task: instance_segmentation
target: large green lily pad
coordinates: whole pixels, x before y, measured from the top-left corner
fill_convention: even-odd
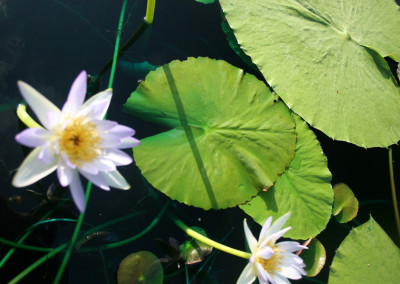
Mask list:
[[[383,57],[390,57],[399,62],[400,58],[400,34],[398,30],[400,23],[400,7],[392,0],[370,0],[366,1],[352,0],[254,0],[250,1],[236,0],[220,0],[223,11],[240,45],[258,67],[268,82],[286,104],[310,124],[335,139],[350,142],[363,147],[386,147],[397,142],[400,138],[400,89]]]
[[[400,278],[400,272],[399,268],[400,260],[400,250],[392,241],[389,237],[375,221],[371,216],[370,220],[351,231],[341,244],[333,260],[329,276],[329,283],[332,284],[338,283],[342,284],[365,283],[398,283]]]
[[[284,236],[295,239],[305,239],[316,236],[325,228],[331,216],[333,200],[333,191],[330,183],[331,179],[331,174],[327,166],[327,161],[326,157],[323,153],[320,145],[313,132],[308,128],[307,124],[303,121],[297,115],[293,114],[296,124],[296,130],[298,136],[295,155],[288,169],[279,178],[273,187],[264,192],[260,192],[256,197],[246,204],[239,206],[243,210],[257,222],[262,225],[269,216],[273,216],[273,220],[289,212],[293,213],[285,225],[293,227]]]
[[[149,73],[146,78],[131,95],[124,107],[125,111],[144,119],[172,128],[171,130],[143,139],[141,145],[134,148],[134,158],[142,173],[153,186],[173,199],[187,204],[206,209],[217,209],[231,207],[249,200],[263,188],[270,188],[278,177],[288,166],[294,155],[296,140],[295,125],[288,109],[267,87],[263,82],[224,61],[205,58],[190,58],[186,61],[174,61]]]

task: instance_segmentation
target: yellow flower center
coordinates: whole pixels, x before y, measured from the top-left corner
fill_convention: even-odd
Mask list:
[[[82,165],[84,163],[93,161],[99,154],[100,152],[99,146],[101,139],[98,134],[95,124],[86,121],[81,117],[77,117],[72,120],[65,128],[61,133],[60,137],[58,142],[60,151],[66,153],[71,163],[78,166]]]
[[[265,271],[266,271],[271,275],[273,275],[275,271],[280,271],[279,264],[280,264],[283,257],[279,252],[282,251],[273,246],[270,247],[273,249],[274,253],[269,259],[264,259],[260,257],[255,258],[255,262],[257,262],[261,264]]]

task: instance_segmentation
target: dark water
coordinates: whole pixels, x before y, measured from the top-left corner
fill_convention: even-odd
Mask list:
[[[0,104],[10,103],[10,108],[0,112],[0,195],[6,199],[18,195],[22,197],[22,201],[7,204],[19,214],[1,215],[0,235],[16,235],[29,221],[30,216],[21,214],[30,212],[39,203],[22,189],[12,188],[11,183],[12,176],[24,157],[21,147],[14,142],[14,136],[19,130],[14,106],[22,99],[16,87],[16,80],[23,80],[36,88],[59,106],[63,103],[73,80],[82,69],[96,75],[113,53],[115,37],[122,1],[98,1],[0,0],[0,8],[5,6],[7,10],[0,10]],[[154,65],[161,65],[176,59],[183,60],[190,56],[205,56],[225,60],[239,68],[247,68],[228,46],[220,26],[221,16],[218,4],[204,5],[191,0],[158,0],[156,6],[155,21],[150,33],[146,34],[124,54],[123,60],[140,62],[147,61]],[[326,154],[333,177],[332,183],[344,182],[352,188],[360,201],[381,200],[391,200],[388,171],[387,149],[362,149],[346,143],[336,142],[317,132],[318,137]],[[147,214],[108,228],[114,236],[124,239],[140,232],[151,222],[159,210],[148,193],[138,170],[131,165],[119,169],[133,187],[130,191],[112,190],[108,193],[94,187],[87,210],[85,222],[96,225],[128,214],[135,210],[148,210]],[[185,235],[165,216],[158,225],[143,238],[120,248],[105,251],[102,258],[98,252],[73,254],[65,274],[65,283],[116,283],[115,275],[120,262],[127,254],[142,250],[148,250],[160,257],[164,255],[155,242],[155,238],[167,239],[172,237],[182,242]],[[205,211],[177,204],[182,213],[179,217],[188,225],[204,227],[210,237],[218,241],[226,237],[225,244],[240,249],[244,249],[244,238],[242,224],[244,215],[238,208],[218,211]],[[129,116],[121,111],[123,104],[144,76],[117,69],[113,87],[114,94],[107,118],[137,129],[136,137],[140,139],[159,132],[161,128]],[[216,253],[213,257],[211,268],[207,273],[213,280],[208,282],[199,278],[194,283],[235,283],[247,261],[222,253]],[[363,223],[372,215],[391,237],[396,241],[392,204],[383,203],[379,205],[362,205],[357,221]],[[140,24],[145,14],[146,0],[128,1],[122,36],[122,42],[128,38]],[[48,244],[57,245],[69,240],[74,225],[65,223],[46,227],[36,241]],[[320,238],[326,247],[330,263],[335,250],[349,230],[332,222]],[[0,271],[0,283],[4,282],[7,276],[14,276],[41,256],[22,251],[11,259],[6,271]],[[51,283],[61,258],[57,257],[52,260],[53,266],[46,263],[28,279]],[[395,147],[394,154],[397,177],[400,170],[400,151]],[[54,174],[42,181],[43,187],[47,187],[57,179]],[[100,90],[105,89],[108,83],[108,72],[101,79]],[[317,279],[327,282],[328,265]],[[178,277],[168,283],[184,283],[184,277]],[[165,203],[167,198],[160,195]],[[310,283],[306,279],[300,283]]]

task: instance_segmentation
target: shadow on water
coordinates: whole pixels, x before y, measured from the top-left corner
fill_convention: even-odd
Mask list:
[[[184,108],[172,74],[170,69],[168,65],[161,66],[164,71],[175,103],[180,121],[190,146],[199,171],[208,195],[213,209],[219,208],[217,202],[208,176],[199,150],[195,141],[193,133],[188,123]]]

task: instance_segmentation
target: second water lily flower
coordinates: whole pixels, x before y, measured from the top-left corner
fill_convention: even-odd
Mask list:
[[[67,100],[61,110],[32,87],[21,81],[17,83],[23,97],[32,109],[44,128],[28,128],[17,135],[16,139],[20,144],[34,148],[21,165],[13,179],[13,185],[17,187],[24,187],[32,184],[56,170],[60,184],[64,186],[69,186],[73,200],[81,212],[85,210],[84,193],[79,173],[105,191],[113,187],[123,189],[130,189],[129,185],[122,175],[117,171],[116,166],[127,165],[132,162],[132,157],[119,149],[135,147],[140,144],[139,140],[132,137],[135,133],[133,129],[108,120],[103,120],[109,106],[113,90],[108,89],[95,95],[84,103],[87,86],[87,77],[86,72],[82,71],[72,84]]]
[[[300,257],[292,253],[304,249],[308,248],[301,245],[297,242],[291,241],[287,241],[276,243],[276,241],[286,233],[292,227],[282,228],[290,216],[290,212],[278,218],[271,226],[272,220],[270,216],[263,225],[258,241],[255,238],[248,227],[246,219],[244,221],[244,229],[247,241],[252,254],[250,258],[249,262],[241,274],[237,282],[239,284],[246,284],[253,283],[257,277],[260,284],[284,284],[291,283],[286,279],[299,279],[307,273],[304,270],[305,265]]]

